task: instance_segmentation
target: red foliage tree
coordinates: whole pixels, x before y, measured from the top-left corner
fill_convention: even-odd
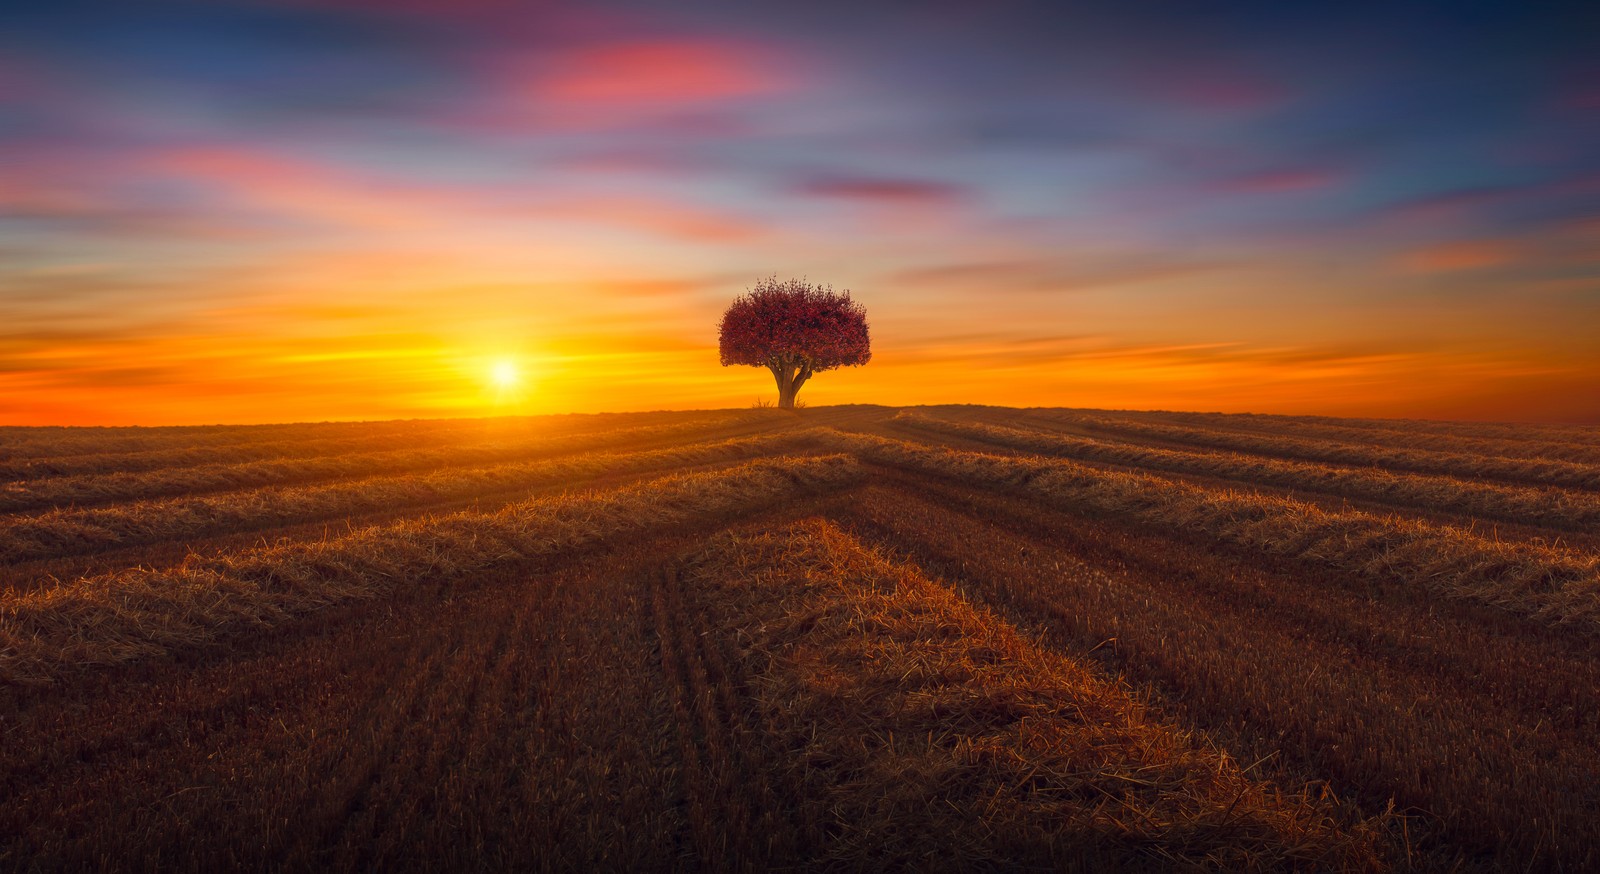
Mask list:
[[[851,299],[849,292],[835,293],[830,286],[815,286],[803,280],[778,281],[776,276],[758,281],[753,289],[735,299],[723,316],[719,327],[721,365],[742,365],[768,367],[777,382],[780,408],[793,409],[795,397],[802,385],[816,373],[844,366],[865,365],[871,358],[869,331],[864,307]]]

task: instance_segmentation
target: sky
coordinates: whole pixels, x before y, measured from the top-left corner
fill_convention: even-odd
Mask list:
[[[0,11],[0,424],[188,424],[740,407],[777,395],[766,370],[718,366],[716,322],[729,302],[763,276],[800,277],[852,292],[870,315],[873,362],[816,376],[800,395],[807,403],[967,403],[1600,423],[1600,4],[1509,3],[790,2],[555,3],[502,0],[283,0],[275,3],[51,0]]]

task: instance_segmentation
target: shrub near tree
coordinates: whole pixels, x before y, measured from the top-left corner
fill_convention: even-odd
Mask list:
[[[779,282],[776,276],[761,280],[745,294],[735,299],[723,316],[719,327],[721,365],[765,366],[773,375],[778,389],[778,407],[793,410],[797,392],[814,374],[844,366],[865,365],[871,358],[869,331],[864,307],[850,297],[849,291],[834,292],[831,286],[813,285],[797,278]]]

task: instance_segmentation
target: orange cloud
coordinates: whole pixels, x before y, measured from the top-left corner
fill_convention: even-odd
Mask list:
[[[1456,242],[1415,250],[1401,257],[1401,266],[1409,272],[1429,274],[1476,270],[1504,265],[1515,260],[1519,254],[1518,248],[1510,242],[1499,240],[1474,240]]]

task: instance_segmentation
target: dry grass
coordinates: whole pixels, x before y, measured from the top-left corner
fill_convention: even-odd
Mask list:
[[[1554,459],[1584,464],[1600,464],[1600,439],[1582,442],[1569,439],[1577,435],[1558,431],[1553,433],[1532,429],[1533,433],[1522,432],[1516,439],[1510,436],[1490,437],[1421,428],[1399,428],[1393,422],[1371,423],[1364,427],[1349,424],[1347,420],[1327,420],[1247,414],[1160,414],[1151,417],[1213,429],[1233,430],[1405,448],[1510,458]],[[1600,438],[1599,431],[1591,436]]]
[[[274,443],[274,456],[262,461],[205,463],[143,471],[119,471],[39,478],[0,485],[0,512],[15,512],[70,505],[97,504],[253,488],[263,486],[360,477],[487,464],[658,441],[695,438],[713,427],[698,420],[678,423],[617,429],[600,433],[525,436],[439,445],[437,440],[416,437],[426,445],[367,452],[342,451],[352,446],[365,449],[372,442],[340,442],[336,454],[302,456]],[[214,458],[216,453],[208,451],[202,458]]]
[[[139,453],[173,449],[218,448],[249,443],[278,442],[297,438],[302,441],[387,439],[396,434],[417,434],[457,428],[473,420],[415,420],[378,422],[340,422],[214,426],[120,427],[0,426],[0,459],[57,458],[79,455]]]
[[[1338,464],[1378,467],[1469,478],[1487,478],[1522,484],[1534,484],[1595,490],[1600,488],[1600,466],[1548,459],[1512,458],[1344,443],[1332,441],[1220,431],[1156,423],[1125,417],[1084,414],[1073,414],[1059,419],[1102,431],[1170,442]]]
[[[337,539],[207,557],[193,556],[175,569],[136,569],[35,592],[0,597],[0,682],[41,683],[81,667],[115,664],[212,642],[233,629],[276,623],[289,616],[343,600],[373,598],[422,579],[460,575],[498,563],[575,550],[601,541],[706,516],[752,510],[801,491],[839,487],[858,478],[859,468],[847,457],[761,460],[716,473],[679,476],[609,492],[537,500],[492,513],[462,513],[365,529]]]
[[[401,444],[421,439],[446,440],[494,434],[530,437],[583,433],[599,434],[627,428],[697,422],[707,426],[748,420],[745,410],[713,410],[642,413],[563,414],[525,417],[359,421],[249,425],[89,427],[36,426],[0,426],[0,462],[85,460],[92,455],[140,455],[161,452],[205,450],[220,455],[247,447],[272,445],[293,451],[297,445],[342,443],[353,446]]]
[[[667,752],[672,723],[640,592],[640,569],[691,545],[695,535],[673,533],[661,538],[622,538],[579,560],[532,568],[520,563],[313,613],[192,659],[150,661],[18,693],[30,703],[11,707],[0,685],[0,798],[0,868],[4,870],[125,872],[258,870],[315,872],[592,871],[704,871],[684,849],[678,762]]]
[[[1156,718],[1113,680],[1039,647],[996,618],[906,567],[893,565],[827,523],[813,521],[779,533],[750,537],[722,536],[690,561],[688,589],[701,591],[711,625],[732,639],[769,742],[788,752],[788,782],[801,787],[802,813],[825,865],[857,870],[1055,869],[1377,870],[1382,866],[1372,825],[1340,826],[1341,811],[1327,800],[1262,784],[1202,739]]]
[[[936,418],[914,413],[900,413],[892,422],[929,432],[959,436],[1006,447],[1066,457],[1164,471],[1218,477],[1248,483],[1307,490],[1357,499],[1526,524],[1582,531],[1600,524],[1600,496],[1581,491],[1496,485],[1439,476],[1392,473],[1376,468],[1355,468],[1256,457],[1232,453],[1182,451],[1061,434]]]
[[[0,558],[62,556],[9,567],[0,600],[0,837],[0,869],[180,869],[453,870],[1271,869],[1586,870],[1594,867],[1600,719],[1600,554],[1504,543],[1429,519],[1442,511],[1592,529],[1593,495],[1509,486],[1384,471],[1372,459],[1489,468],[1574,461],[1590,432],[1418,423],[943,407],[937,420],[874,407],[480,421],[178,429],[0,429],[0,464],[107,472],[11,484],[11,502],[109,502],[0,521]],[[1261,494],[1315,490],[1396,506],[1393,517]],[[1260,441],[1256,455],[1197,450],[1194,435]],[[1363,453],[1361,462],[1296,459],[1284,446]],[[983,453],[983,444],[1094,461]],[[855,434],[910,428],[923,444]],[[276,453],[239,465],[235,452]],[[1160,437],[1112,428],[1167,428]]]
[[[1028,628],[1040,630],[1048,644],[1073,657],[1086,653],[1134,683],[1153,688],[1186,725],[1207,729],[1230,753],[1287,786],[1318,777],[1375,811],[1391,801],[1411,814],[1409,865],[1429,870],[1471,870],[1488,858],[1500,869],[1592,870],[1600,861],[1600,791],[1592,741],[1600,727],[1600,639],[1587,640],[1465,604],[1443,603],[1405,584],[1376,585],[1338,571],[1216,549],[1211,539],[1053,510],[1024,495],[977,491],[959,484],[895,474],[859,491],[834,518],[858,536],[913,561]]]
[[[1574,624],[1600,631],[1600,557],[1545,547],[1499,543],[1456,528],[1354,511],[1330,512],[1296,500],[1204,488],[1149,475],[1105,471],[1066,461],[1005,457],[930,448],[878,437],[837,433],[835,445],[854,448],[863,459],[947,477],[980,487],[1013,486],[1069,509],[1122,516],[1173,529],[1203,532],[1246,549],[1307,560],[1375,579],[1408,581],[1449,597],[1470,599],[1555,624]]]
[[[486,466],[344,480],[325,484],[277,487],[122,504],[99,508],[55,510],[36,515],[0,517],[0,561],[12,562],[82,555],[104,550],[319,520],[418,504],[471,497],[491,492],[581,482],[593,477],[677,468],[797,450],[815,444],[815,436],[804,431],[687,445],[644,452],[595,453]]]
[[[64,477],[99,477],[173,469],[186,470],[270,461],[288,461],[358,453],[496,443],[510,446],[562,438],[579,445],[587,438],[612,446],[638,439],[675,438],[745,420],[743,416],[730,414],[696,414],[674,417],[665,422],[589,430],[581,421],[554,426],[539,421],[540,428],[514,420],[377,423],[370,434],[352,426],[335,432],[333,437],[296,436],[292,430],[266,433],[270,440],[202,440],[192,443],[169,440],[153,441],[154,448],[125,452],[97,452],[12,458],[0,461],[0,480],[25,481]],[[325,426],[304,426],[313,433],[323,433]],[[0,459],[8,458],[5,450],[0,450]]]
[[[1368,431],[1387,431],[1472,439],[1488,439],[1535,443],[1570,443],[1579,445],[1600,446],[1600,425],[1570,425],[1496,422],[1447,421],[1417,419],[1383,419],[1256,414],[1180,413],[1147,414],[1199,422],[1207,420],[1250,419],[1273,425],[1277,423],[1319,425]]]
[[[397,445],[434,445],[458,439],[453,428],[419,429],[410,433],[385,430],[370,434],[349,434],[327,437],[267,435],[267,439],[230,441],[200,441],[192,444],[161,442],[151,446],[125,451],[93,451],[27,456],[0,456],[0,479],[14,481],[38,480],[46,478],[131,473],[217,464],[241,464],[265,460],[311,458],[391,448]]]

